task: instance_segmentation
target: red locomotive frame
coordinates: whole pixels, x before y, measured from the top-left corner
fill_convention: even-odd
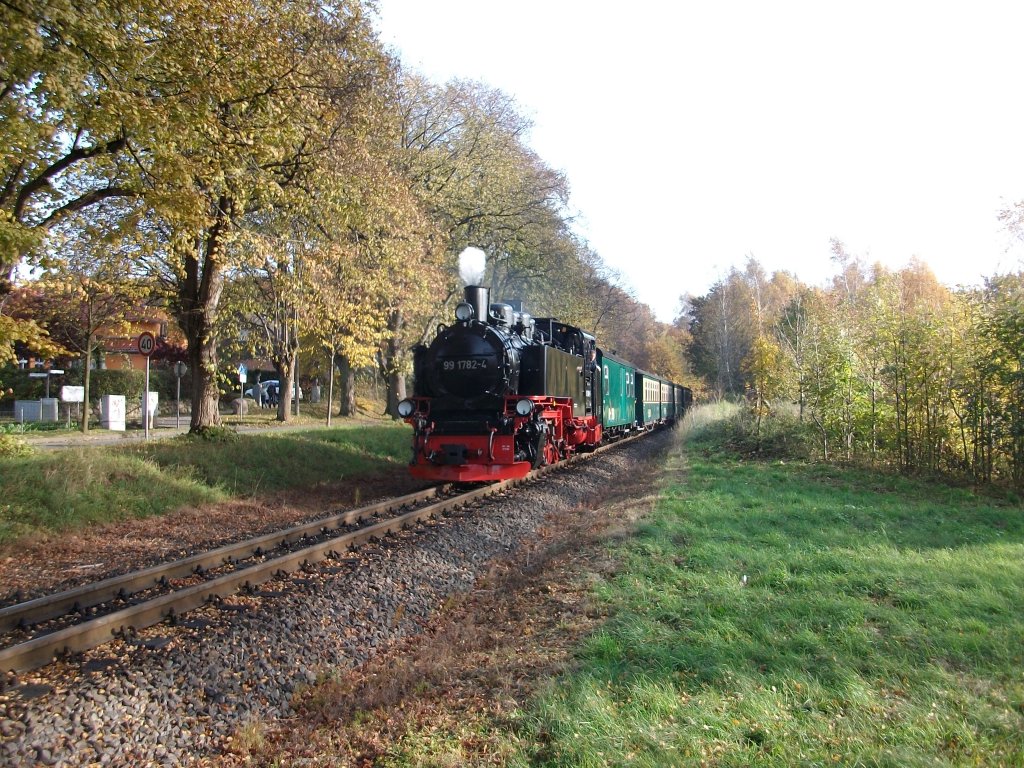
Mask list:
[[[602,425],[595,416],[573,417],[573,399],[560,397],[511,395],[505,397],[504,410],[507,426],[503,429],[492,426],[488,434],[435,434],[430,414],[430,398],[420,397],[409,398],[415,405],[415,411],[404,419],[414,427],[414,459],[409,469],[413,476],[434,481],[461,483],[491,482],[525,477],[534,467],[559,462],[578,450],[595,448],[602,440]],[[533,461],[517,459],[517,438],[524,434],[524,429],[538,433],[539,451]],[[532,410],[528,415],[522,415],[517,409],[524,400],[533,403]]]

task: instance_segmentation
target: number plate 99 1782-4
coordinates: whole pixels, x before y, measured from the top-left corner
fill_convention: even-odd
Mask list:
[[[488,366],[486,358],[474,358],[472,359],[448,359],[442,361],[442,368],[446,371],[465,371],[486,370]]]

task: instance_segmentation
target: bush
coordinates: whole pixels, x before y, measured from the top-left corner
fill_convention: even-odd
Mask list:
[[[145,383],[145,372],[130,370],[93,370],[90,375],[90,387],[89,396],[91,401],[95,402],[105,395],[124,395],[128,401],[140,401]],[[82,371],[76,369],[75,374],[76,384],[81,385],[83,381]],[[151,375],[151,389],[153,384]]]
[[[144,372],[137,371],[105,370],[93,370],[90,377],[90,399],[97,400],[103,395],[112,394],[120,394],[132,399],[141,399],[145,377]],[[3,371],[2,381],[5,388],[9,387],[13,390],[12,399],[31,400],[45,397],[47,380],[32,378],[28,375],[36,371],[14,369]],[[70,369],[65,375],[50,378],[50,397],[58,397],[62,385],[82,386],[83,382],[82,369]]]
[[[145,371],[97,369],[90,374],[90,399],[95,402],[105,395],[124,395],[129,400],[140,401],[145,381]],[[33,371],[9,367],[0,371],[0,387],[4,392],[4,399],[32,400],[44,397],[46,389],[46,380],[28,377]],[[159,393],[160,402],[173,402],[176,394],[176,377],[171,369],[152,367],[150,374],[150,389]],[[61,385],[83,386],[84,380],[82,368],[70,368],[65,375],[52,378],[50,382],[50,397],[58,397]],[[189,393],[190,376],[182,378],[182,390]],[[6,395],[8,387],[13,391]]]
[[[45,396],[46,388],[46,380],[33,378],[28,375],[36,371],[9,367],[0,372],[0,387],[4,392],[4,400],[26,400],[39,399]],[[56,377],[50,381],[50,390],[51,396],[57,396],[64,377]],[[9,388],[11,393],[7,394]]]
[[[22,440],[11,434],[5,433],[0,433],[0,458],[9,458],[24,457],[32,454],[35,450]]]
[[[145,372],[132,370],[93,370],[90,377],[90,398],[96,400],[107,394],[120,394],[134,400],[141,400],[145,382]],[[160,403],[174,402],[176,391],[176,378],[172,370],[151,368],[150,377],[150,390],[159,393]],[[189,393],[190,378],[186,376],[182,380],[182,389],[185,394]],[[75,370],[76,384],[82,385],[81,372]]]
[[[810,422],[800,422],[797,414],[783,408],[773,411],[761,420],[760,430],[755,416],[748,407],[727,404],[718,407],[715,418],[705,419],[707,424],[694,426],[694,434],[699,434],[713,424],[720,424],[720,429],[711,430],[723,448],[742,455],[757,458],[779,458],[806,459],[814,454],[814,435]]]
[[[756,453],[765,457],[807,459],[814,455],[814,435],[811,421],[800,422],[798,415],[785,411],[775,411],[762,421],[759,435],[753,434],[757,421],[748,413],[748,431]]]
[[[212,426],[201,429],[197,432],[191,432],[185,435],[182,435],[179,439],[187,441],[198,441],[223,444],[232,443],[239,440],[239,435],[233,428],[222,426]]]

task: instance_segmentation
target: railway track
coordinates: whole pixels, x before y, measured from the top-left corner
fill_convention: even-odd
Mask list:
[[[212,601],[344,553],[359,546],[435,518],[539,476],[626,442],[629,438],[556,464],[539,468],[522,480],[510,480],[459,493],[446,485],[384,501],[206,552],[0,609],[0,671],[23,672],[49,664],[60,655],[88,650],[124,635],[180,616]]]

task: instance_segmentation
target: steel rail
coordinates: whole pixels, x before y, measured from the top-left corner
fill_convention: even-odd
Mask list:
[[[251,586],[263,583],[280,574],[286,574],[335,554],[401,530],[413,524],[463,506],[472,501],[492,495],[523,481],[507,480],[440,501],[268,560],[150,600],[0,650],[0,671],[24,671],[48,664],[59,654],[83,651],[103,644],[128,630],[140,630],[207,604],[211,599],[231,595],[246,585]]]
[[[0,609],[0,632],[7,632],[17,627],[34,624],[62,616],[72,611],[85,609],[161,585],[166,580],[184,577],[264,553],[280,545],[348,525],[374,515],[393,511],[404,506],[432,498],[448,487],[441,486],[379,502],[247,540],[226,545],[213,550],[175,561],[159,564],[143,570],[124,574],[13,605]]]
[[[598,448],[586,454],[575,454],[567,460],[538,468],[525,477],[491,484],[405,513],[226,574],[35,638],[0,650],[0,671],[22,672],[49,664],[57,655],[82,651],[99,646],[130,630],[140,630],[207,604],[212,600],[233,594],[243,587],[256,585],[366,543],[523,483],[550,471],[561,468],[635,439],[635,435]],[[336,528],[368,516],[429,498],[448,486],[441,486],[344,513],[168,564],[180,575],[191,575],[201,563],[222,565],[231,551],[256,553],[265,543],[292,540],[313,532],[326,532],[329,523],[337,522]],[[104,585],[102,592],[109,595],[114,582],[143,583],[149,588],[172,576],[159,565],[151,569],[106,580],[94,586]],[[51,596],[52,601],[71,607],[78,601],[71,596],[87,590],[82,588]],[[41,598],[5,609],[9,615],[22,606],[48,600]],[[119,587],[113,591],[112,597],[122,594]],[[153,575],[162,570],[163,576]]]

